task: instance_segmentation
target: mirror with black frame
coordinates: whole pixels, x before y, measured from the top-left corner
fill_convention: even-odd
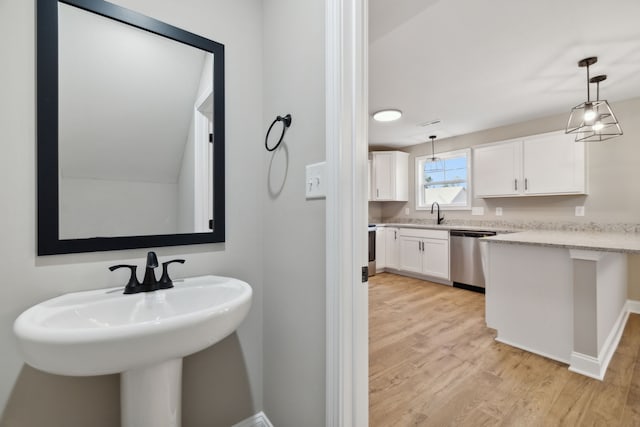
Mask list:
[[[224,45],[101,0],[37,0],[38,255],[43,255],[221,242],[224,238]]]

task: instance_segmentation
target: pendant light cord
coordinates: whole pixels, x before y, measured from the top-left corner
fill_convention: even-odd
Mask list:
[[[587,76],[587,101],[590,102],[590,81],[589,70],[589,66],[588,62],[586,66]]]

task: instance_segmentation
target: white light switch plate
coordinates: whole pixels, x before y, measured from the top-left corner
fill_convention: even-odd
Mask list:
[[[583,206],[576,206],[575,209],[575,216],[585,216],[585,207]]]
[[[305,191],[306,199],[317,199],[326,198],[326,178],[325,176],[326,162],[320,162],[318,163],[306,165]]]
[[[405,215],[409,215],[410,213],[410,208],[405,208]]]
[[[497,216],[501,216],[503,215],[503,211],[502,207],[496,207],[495,211],[495,215]]]
[[[484,207],[472,207],[472,215],[484,215]]]

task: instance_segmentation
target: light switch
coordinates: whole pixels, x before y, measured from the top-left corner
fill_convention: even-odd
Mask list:
[[[320,199],[326,197],[325,170],[326,162],[320,162],[318,163],[306,165],[306,175],[305,182],[306,190],[305,188],[306,199]]]
[[[575,216],[585,216],[585,207],[583,206],[576,206],[575,209]]]
[[[503,211],[502,207],[496,207],[495,211],[495,215],[497,216],[501,216],[503,215]]]
[[[405,208],[405,215],[409,215],[410,213],[410,208]]]

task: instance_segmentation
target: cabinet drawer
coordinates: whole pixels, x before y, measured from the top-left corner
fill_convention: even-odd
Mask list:
[[[400,228],[400,235],[405,236],[423,238],[442,239],[449,240],[449,231],[447,230],[420,229],[405,228]]]

